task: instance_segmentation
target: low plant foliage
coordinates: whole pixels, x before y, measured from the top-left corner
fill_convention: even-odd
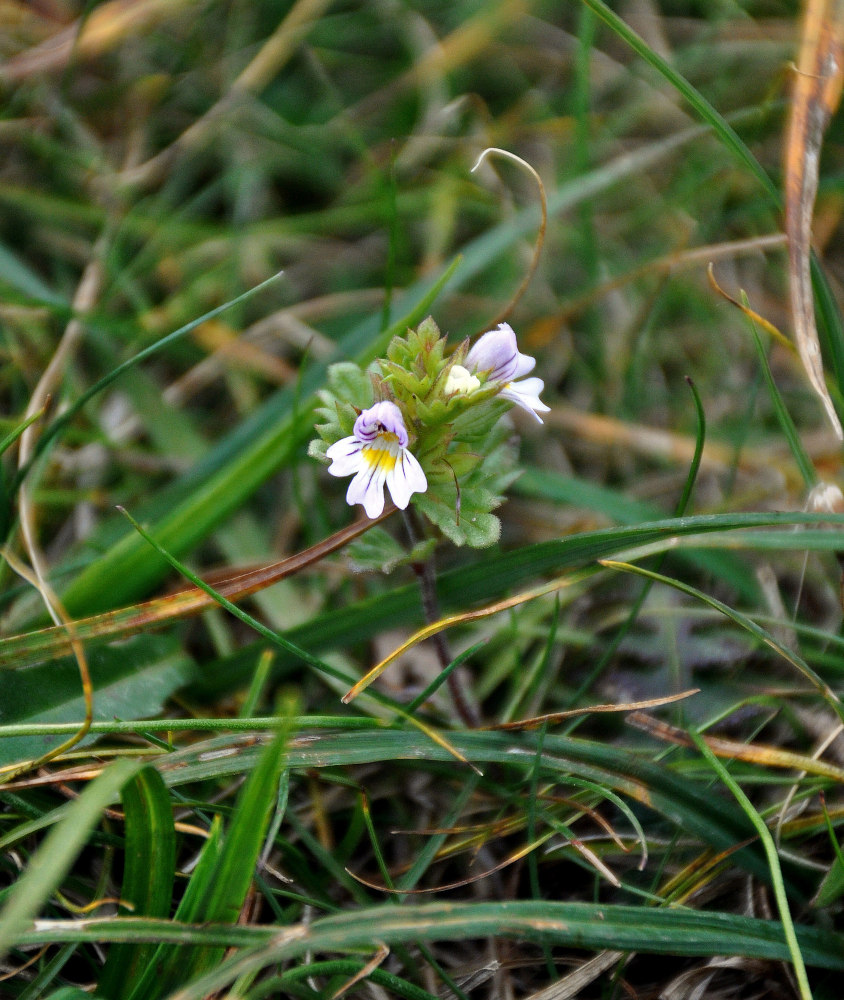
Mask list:
[[[464,0],[446,4],[331,4],[326,0],[16,1],[3,5],[0,207],[0,861],[0,996],[16,1000],[399,997],[839,997],[844,962],[842,530],[840,413],[844,412],[844,328],[841,318],[840,76],[808,72],[844,47],[844,20],[834,4]],[[801,43],[799,84],[788,82]]]

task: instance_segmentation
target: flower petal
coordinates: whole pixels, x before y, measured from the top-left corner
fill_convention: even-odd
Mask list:
[[[329,474],[339,477],[355,474],[361,468],[361,450],[364,445],[353,436],[341,439],[330,446],[326,451],[326,456],[333,461],[328,470]]]
[[[517,358],[516,369],[512,379],[520,379],[525,375],[532,371],[537,361],[531,356],[519,353]]]
[[[374,518],[382,513],[384,505],[384,495],[383,488],[386,475],[386,470],[381,466],[362,467],[349,485],[346,496],[347,503],[352,506],[359,503],[364,506],[367,516]]]
[[[534,377],[517,382],[511,382],[502,390],[500,394],[531,414],[538,422],[543,423],[538,412],[549,412],[550,408],[539,399],[539,393],[544,389],[544,383],[542,379]]]
[[[354,435],[359,441],[372,442],[381,434],[385,432],[396,436],[400,447],[406,447],[408,442],[408,436],[401,411],[397,405],[390,401],[382,401],[363,411],[359,415],[354,426]]]
[[[418,461],[409,451],[402,449],[394,467],[386,474],[386,484],[393,501],[398,508],[403,510],[407,508],[412,494],[417,493],[424,493],[427,489],[427,479]]]
[[[473,372],[488,373],[487,380],[508,381],[514,379],[518,364],[519,355],[515,334],[509,324],[501,323],[497,329],[483,334],[470,349],[466,359],[466,367]]]

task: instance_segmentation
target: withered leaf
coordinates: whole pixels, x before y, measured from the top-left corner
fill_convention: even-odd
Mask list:
[[[838,437],[844,439],[844,433],[825,384],[822,361],[815,319],[810,267],[812,216],[817,189],[821,146],[825,129],[839,102],[844,81],[844,0],[806,0],[800,51],[793,89],[791,112],[785,147],[785,202],[786,232],[788,239],[791,304],[797,347],[812,386],[820,397]]]

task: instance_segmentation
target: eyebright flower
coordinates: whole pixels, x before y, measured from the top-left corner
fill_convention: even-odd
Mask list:
[[[353,435],[339,440],[327,449],[326,456],[333,461],[327,472],[338,477],[355,475],[345,495],[348,505],[361,503],[370,519],[380,515],[384,507],[383,487],[385,483],[396,506],[401,509],[407,508],[412,494],[426,492],[427,479],[417,459],[407,450],[408,436],[401,412],[395,402],[383,401],[361,412],[354,425]]]
[[[466,394],[472,392],[480,387],[480,380],[463,366],[454,364],[449,371],[444,388],[444,392],[446,396],[452,395],[457,393]]]
[[[519,353],[514,330],[506,323],[501,323],[496,329],[483,334],[470,350],[466,359],[466,368],[477,373],[486,374],[486,382],[500,382],[505,383],[499,394],[524,409],[542,423],[539,412],[548,412],[550,408],[539,400],[539,393],[544,389],[544,381],[538,378],[521,378],[535,368],[535,358]]]

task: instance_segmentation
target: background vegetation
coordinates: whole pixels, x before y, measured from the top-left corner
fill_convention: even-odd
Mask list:
[[[307,997],[554,997],[839,997],[842,968],[842,653],[838,494],[842,450],[789,344],[788,265],[782,219],[783,148],[800,13],[792,0],[483,0],[346,2],[245,0],[11,0],[0,6],[0,352],[3,558],[0,696],[1,996],[26,1000]],[[397,517],[366,534],[340,483],[305,455],[329,362],[372,359],[396,333],[432,314],[454,343],[491,327],[529,271],[540,216],[534,179],[501,157],[469,169],[490,145],[521,155],[544,180],[549,210],[545,251],[510,320],[545,381],[545,425],[515,414],[523,473],[509,490],[500,544],[477,552],[441,543],[434,558],[443,614],[474,613],[447,632],[460,684],[483,726],[461,719],[428,644],[413,646],[348,706],[340,695],[424,623],[417,576],[408,565],[377,571],[408,539]],[[839,120],[826,136],[815,220],[818,306],[833,398],[841,401],[842,149]],[[190,572],[243,603],[240,618],[184,581]],[[709,262],[719,285],[778,329],[749,320],[708,281]]]

